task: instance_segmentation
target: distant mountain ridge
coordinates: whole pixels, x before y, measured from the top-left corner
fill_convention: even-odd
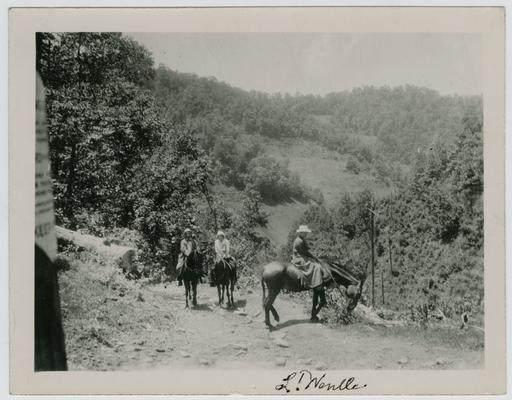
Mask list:
[[[161,107],[171,120],[178,124],[182,124],[199,137],[208,153],[224,167],[219,175],[229,174],[227,170],[236,171],[237,178],[225,178],[222,183],[243,188],[248,178],[251,159],[259,154],[269,155],[285,163],[290,171],[297,174],[301,184],[320,191],[330,204],[335,201],[340,193],[354,193],[366,188],[385,193],[407,178],[407,173],[416,153],[426,150],[434,143],[452,143],[466,113],[481,111],[481,97],[442,96],[433,90],[411,86],[395,87],[365,87],[321,96],[268,94],[236,88],[211,77],[207,78],[175,71],[161,65],[156,70],[153,89]],[[297,153],[301,147],[308,147],[308,142],[313,151],[308,155],[306,150],[298,158]],[[324,182],[332,174],[332,182]],[[327,158],[319,153],[331,153]]]

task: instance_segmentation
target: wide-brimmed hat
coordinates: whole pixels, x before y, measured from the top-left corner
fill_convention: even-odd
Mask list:
[[[217,236],[224,236],[225,238],[225,236],[224,232],[219,230],[217,233]]]
[[[300,225],[296,232],[299,233],[310,233],[312,232],[308,227],[307,225]]]
[[[187,228],[184,230],[185,235],[187,233],[191,233],[192,232],[191,229]]]

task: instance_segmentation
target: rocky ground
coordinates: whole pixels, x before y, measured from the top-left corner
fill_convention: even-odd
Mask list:
[[[320,369],[462,369],[482,368],[484,362],[483,333],[473,330],[460,331],[452,328],[386,327],[360,323],[331,327],[321,323],[310,324],[303,300],[284,294],[279,296],[275,305],[282,318],[275,331],[269,332],[264,325],[261,307],[261,288],[239,289],[235,292],[236,308],[230,309],[218,306],[216,289],[204,284],[199,286],[198,307],[185,309],[184,289],[174,283],[156,284],[145,281],[129,281],[114,267],[92,258],[72,261],[70,271],[60,272],[60,282],[66,343],[70,370],[126,370],[160,368],[288,368],[306,367]]]

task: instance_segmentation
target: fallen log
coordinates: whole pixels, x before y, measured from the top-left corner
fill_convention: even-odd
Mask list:
[[[62,240],[71,243],[80,248],[92,251],[107,259],[112,260],[118,264],[125,273],[132,273],[136,269],[135,265],[136,249],[130,247],[112,244],[104,239],[70,230],[59,226],[55,226],[55,230],[57,235],[58,240]]]
[[[355,316],[367,323],[374,325],[389,327],[396,326],[404,326],[406,325],[405,321],[401,320],[386,320],[380,317],[375,311],[368,307],[362,304],[358,304],[353,312]]]

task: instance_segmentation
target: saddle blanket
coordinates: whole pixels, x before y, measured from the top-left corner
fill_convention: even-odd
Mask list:
[[[297,282],[299,288],[308,289],[312,289],[322,285],[328,281],[330,277],[329,273],[325,270],[321,264],[313,262],[309,262],[305,265],[299,267],[293,264],[288,264],[286,271],[288,275],[293,281]]]

